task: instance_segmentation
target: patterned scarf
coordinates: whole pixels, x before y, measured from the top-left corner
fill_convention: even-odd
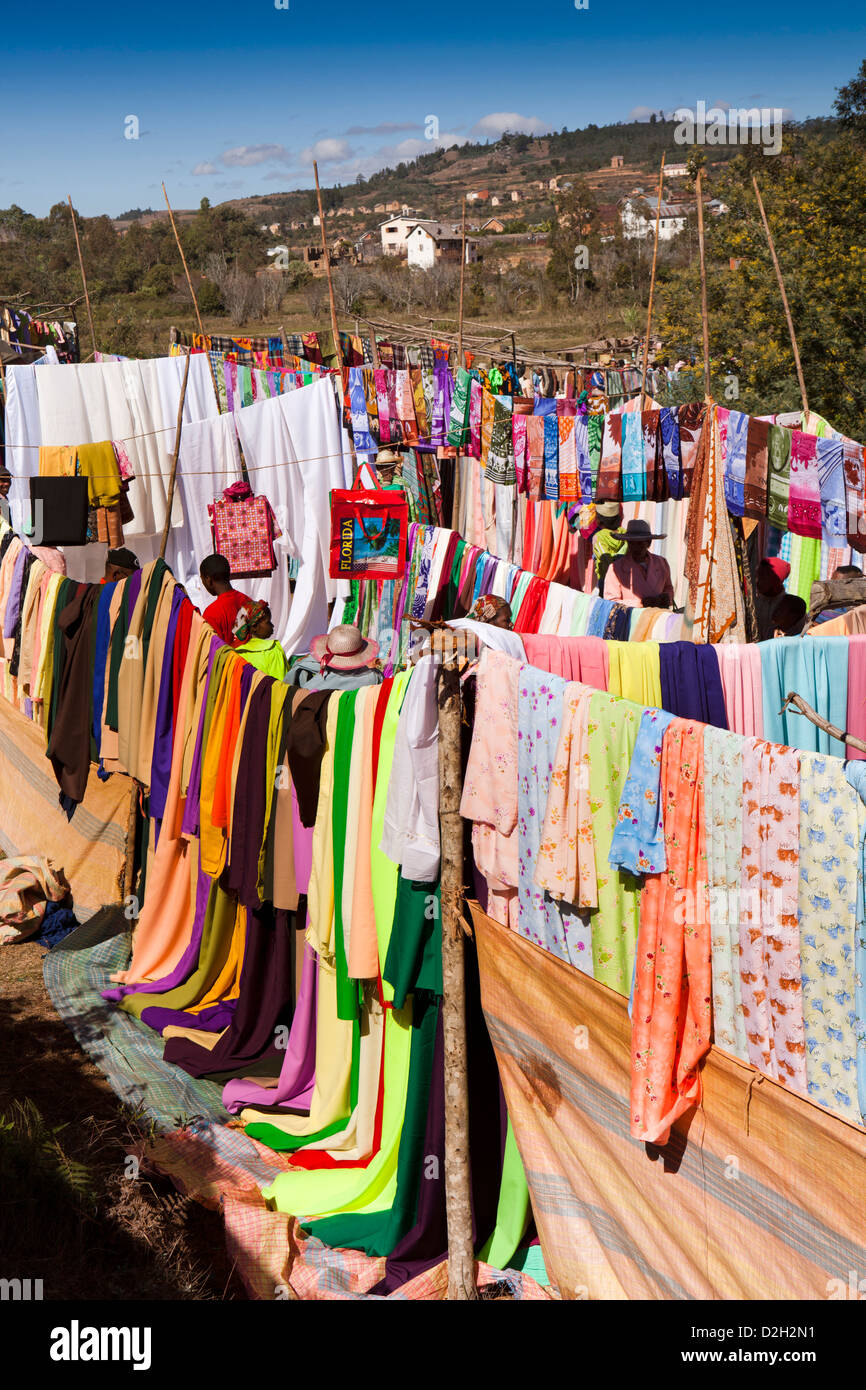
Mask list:
[[[642,426],[642,416],[636,412],[626,412],[621,416],[622,448],[621,462],[622,470],[622,496],[624,501],[634,501],[645,500],[647,495]]]
[[[791,453],[791,431],[784,427],[776,425],[770,425],[768,435],[768,482],[767,515],[768,521],[783,531],[788,530]]]
[[[640,418],[643,443],[644,467],[646,478],[646,495],[649,500],[662,501],[666,495],[664,470],[661,465],[659,425],[660,410],[649,410],[641,413]]]
[[[541,500],[543,496],[542,484],[544,468],[544,417],[532,415],[526,418],[526,465],[528,473],[528,497],[532,502]]]
[[[379,437],[381,445],[392,442],[392,438],[397,437],[391,435],[389,402],[387,384],[387,373],[384,369],[378,368],[373,373],[375,382],[377,401],[377,409],[379,425]]]
[[[797,430],[791,432],[790,479],[789,506],[788,510],[789,528],[794,534],[820,539],[822,529],[820,483],[816,455],[817,439],[813,436]]]
[[[559,416],[558,421],[559,473],[559,498],[564,501],[575,501],[579,498],[575,426],[575,416]]]
[[[559,422],[555,414],[543,416],[544,430],[544,485],[546,498],[553,501],[558,497],[559,487],[558,473],[559,453]]]
[[[484,476],[494,483],[514,485],[516,481],[516,475],[513,442],[512,414],[503,397],[495,397],[491,430],[490,442]]]
[[[765,519],[767,512],[767,488],[769,423],[749,416],[747,429],[744,492],[744,516],[760,520]]]
[[[470,376],[465,369],[459,368],[457,372],[451,406],[447,438],[447,443],[463,451],[469,441],[469,410]]]
[[[705,403],[690,403],[679,408],[678,414],[683,480],[683,496],[691,496],[692,475],[707,409]]]
[[[678,414],[675,409],[665,407],[659,411],[659,431],[661,440],[662,460],[667,483],[668,494],[673,499],[681,499],[683,495],[683,483]]]
[[[622,414],[607,414],[604,418],[604,428],[601,445],[601,455],[596,492],[596,501],[619,501],[621,496],[622,448]]]

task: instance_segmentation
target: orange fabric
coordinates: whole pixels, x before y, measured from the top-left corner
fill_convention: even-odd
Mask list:
[[[229,809],[232,798],[232,771],[234,755],[241,722],[241,703],[240,688],[243,671],[243,661],[235,660],[226,676],[228,687],[225,732],[220,746],[211,816],[212,824],[227,829],[229,820]]]
[[[662,874],[647,876],[641,899],[632,1024],[631,1134],[639,1140],[665,1145],[672,1124],[702,1098],[698,1065],[710,1047],[712,1020],[711,954],[703,796],[703,724],[675,718],[664,734],[661,775],[667,868]]]
[[[189,1006],[188,1012],[196,1014],[222,1001],[230,1000],[239,998],[240,983],[246,935],[247,915],[246,908],[239,903],[237,909],[231,940],[226,958],[215,980],[202,999]]]

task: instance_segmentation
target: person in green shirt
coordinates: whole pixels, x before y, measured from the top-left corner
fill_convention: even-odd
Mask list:
[[[280,681],[284,679],[288,669],[288,662],[282,646],[274,637],[274,629],[270,609],[266,602],[257,601],[239,610],[233,628],[233,634],[236,643],[235,650],[260,671]]]

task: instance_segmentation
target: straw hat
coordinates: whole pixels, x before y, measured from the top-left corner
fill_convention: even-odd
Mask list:
[[[649,524],[641,519],[633,519],[628,521],[624,531],[614,533],[616,538],[627,541],[632,540],[650,541],[665,538],[666,533],[652,533]]]
[[[622,512],[622,503],[615,501],[603,501],[595,503],[595,507],[596,515],[602,517],[610,519],[619,517]]]
[[[386,448],[378,452],[376,456],[375,463],[376,467],[392,467],[402,464],[404,460],[404,456],[400,451],[390,448]]]
[[[370,639],[365,640],[357,627],[347,624],[335,626],[329,633],[316,636],[311,643],[311,651],[325,669],[344,670],[351,670],[370,665],[378,654],[378,643]]]

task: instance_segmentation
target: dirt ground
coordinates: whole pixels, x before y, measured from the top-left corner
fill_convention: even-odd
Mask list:
[[[144,1174],[131,1179],[126,1155],[140,1132],[109,1086],[54,1011],[43,980],[44,947],[25,943],[0,947],[0,1278],[43,1279],[43,1299],[78,1300],[107,1299],[210,1300],[245,1299],[245,1290],[227,1258],[221,1217],[178,1193],[167,1179]]]

